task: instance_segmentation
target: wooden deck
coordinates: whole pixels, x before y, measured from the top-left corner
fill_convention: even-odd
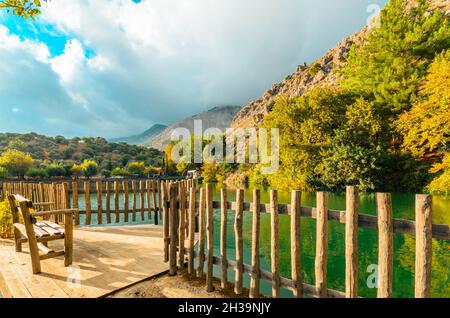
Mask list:
[[[162,228],[152,225],[88,228],[74,229],[74,260],[73,267],[64,267],[63,257],[41,261],[42,273],[37,275],[32,275],[31,261],[27,244],[23,244],[23,253],[15,253],[13,241],[0,240],[0,292],[3,297],[38,298],[60,297],[65,298],[98,297],[168,270],[168,265],[163,260],[163,251]],[[50,242],[50,247],[62,248],[63,241]],[[79,285],[70,279],[79,277]]]

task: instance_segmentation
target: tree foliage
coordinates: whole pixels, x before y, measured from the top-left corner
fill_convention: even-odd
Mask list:
[[[0,9],[3,9],[12,14],[26,19],[31,18],[34,20],[35,16],[39,15],[41,11],[40,10],[42,2],[47,2],[47,0],[0,0]]]
[[[450,50],[437,56],[430,67],[422,89],[420,93],[421,99],[414,104],[411,110],[402,114],[398,121],[398,129],[401,133],[403,137],[403,148],[411,153],[416,157],[422,157],[431,152],[438,151],[448,151],[450,144]]]
[[[436,55],[449,46],[450,40],[450,23],[444,12],[436,9],[432,14],[427,13],[429,5],[426,0],[419,0],[418,6],[409,8],[406,0],[391,0],[380,13],[381,22],[380,27],[371,31],[361,45],[352,47],[347,59],[348,63],[342,70],[343,79],[342,83],[343,87],[357,91],[364,95],[369,97],[380,110],[384,117],[392,122],[396,115],[409,108],[416,98],[421,79],[425,74],[430,63]]]
[[[23,178],[26,172],[33,164],[33,159],[31,155],[17,150],[10,149],[5,151],[0,157],[0,166],[6,169],[10,175],[16,176],[20,178]]]
[[[431,170],[431,173],[438,174],[438,175],[427,187],[428,190],[433,193],[450,194],[450,153],[447,153],[444,158],[442,162],[434,165]]]

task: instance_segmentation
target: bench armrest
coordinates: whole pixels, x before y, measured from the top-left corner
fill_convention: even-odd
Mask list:
[[[45,211],[35,212],[30,215],[34,217],[39,216],[58,215],[69,215],[78,212],[78,209],[64,209],[66,210],[61,210]]]

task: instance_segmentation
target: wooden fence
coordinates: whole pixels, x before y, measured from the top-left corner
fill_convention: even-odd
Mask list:
[[[219,201],[213,201],[212,186],[208,184],[197,190],[195,185],[186,181],[162,183],[163,210],[164,222],[165,261],[169,263],[170,275],[174,275],[185,266],[186,255],[188,274],[203,277],[206,263],[207,292],[213,291],[213,265],[221,266],[220,275],[222,289],[228,285],[228,268],[235,270],[234,292],[239,295],[243,293],[243,274],[250,275],[250,297],[260,297],[260,280],[270,281],[272,285],[272,297],[279,297],[281,287],[290,290],[294,297],[310,296],[315,297],[351,298],[358,297],[358,227],[378,229],[378,287],[377,296],[383,298],[392,296],[393,257],[393,236],[395,232],[416,236],[415,285],[415,297],[429,297],[431,281],[432,238],[450,241],[449,225],[433,225],[431,217],[432,196],[426,195],[416,195],[416,221],[393,219],[390,193],[376,193],[377,216],[358,214],[358,191],[353,187],[348,187],[346,193],[346,212],[328,209],[328,192],[317,192],[317,206],[313,208],[301,206],[301,191],[292,191],[291,204],[278,204],[277,190],[270,191],[270,204],[260,203],[260,190],[254,190],[252,203],[244,202],[244,190],[236,190],[236,199],[233,203],[227,200],[227,190],[221,189]],[[345,292],[327,289],[328,221],[336,221],[345,224]],[[308,217],[316,219],[315,285],[303,284],[301,272],[301,217]],[[280,276],[279,233],[279,214],[290,214],[291,260],[291,279]],[[260,213],[270,213],[271,245],[271,271],[266,271],[260,268]],[[243,251],[243,211],[250,211],[252,215],[252,231],[251,264],[244,264]],[[235,261],[227,258],[227,212],[233,209],[235,216],[234,224],[235,240]],[[220,255],[214,255],[214,224],[213,219],[214,209],[220,209],[220,246]],[[198,248],[194,247],[196,222],[198,230]],[[199,201],[195,199],[199,191]],[[195,269],[194,260],[198,261]]]
[[[156,179],[126,179],[122,180],[100,180],[94,181],[88,180],[80,181],[43,183],[17,182],[3,182],[0,186],[0,199],[5,197],[6,193],[19,194],[35,202],[46,202],[51,204],[45,205],[46,209],[61,209],[70,208],[79,209],[75,216],[75,224],[80,226],[80,215],[84,217],[84,225],[97,225],[124,222],[135,222],[139,219],[144,222],[146,213],[149,221],[153,216],[154,224],[158,225],[159,218],[158,213],[161,209],[161,199],[159,195],[162,183],[168,181]],[[84,208],[79,210],[80,202],[84,202]],[[95,199],[96,206],[92,206],[91,199]],[[91,218],[95,214],[96,218]]]

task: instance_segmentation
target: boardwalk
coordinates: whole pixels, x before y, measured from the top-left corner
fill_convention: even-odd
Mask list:
[[[42,261],[42,274],[32,275],[30,260],[27,243],[23,245],[24,253],[15,253],[13,241],[0,241],[0,293],[5,297],[31,297],[36,298],[59,297],[99,297],[111,292],[167,270],[169,266],[163,262],[162,228],[154,225],[140,225],[138,226],[104,227],[98,228],[79,228],[74,230],[74,266],[79,267],[80,286],[67,282],[69,277],[77,277],[77,272],[72,268],[65,268],[61,257]],[[61,247],[62,242],[55,241],[50,243],[50,247]]]

